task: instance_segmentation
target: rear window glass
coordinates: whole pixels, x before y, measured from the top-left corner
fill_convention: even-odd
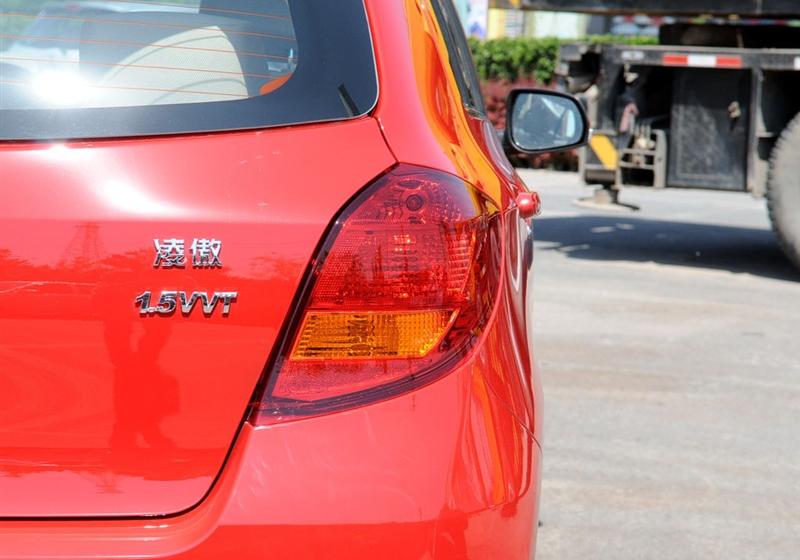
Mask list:
[[[374,58],[363,0],[0,0],[0,140],[36,140],[132,136],[245,129],[353,118],[370,112],[377,99],[377,85]]]

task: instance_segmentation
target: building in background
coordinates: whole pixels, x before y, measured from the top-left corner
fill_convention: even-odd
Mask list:
[[[521,10],[491,8],[489,12],[488,38],[515,37],[528,36],[532,35],[533,12],[524,12]]]
[[[589,28],[591,17],[586,15],[565,13],[524,11],[520,9],[521,0],[454,0],[468,36],[482,38],[518,37],[522,36],[541,37],[555,37],[569,39],[585,36]]]
[[[562,39],[574,39],[586,36],[591,18],[590,15],[560,12],[528,12],[533,21],[530,26],[531,35],[535,37],[556,37]]]
[[[455,0],[456,7],[461,15],[463,24],[468,36],[483,39],[489,38],[489,14],[490,0]]]
[[[453,0],[460,17],[465,30],[468,36],[475,37],[483,39],[488,38],[489,12],[490,0]]]

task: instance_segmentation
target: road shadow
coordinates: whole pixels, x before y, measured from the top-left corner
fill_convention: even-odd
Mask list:
[[[773,233],[769,230],[666,221],[646,220],[625,216],[539,217],[535,223],[536,240],[543,244],[537,250],[561,252],[571,258],[607,261],[651,262],[668,265],[687,266],[749,274],[781,280],[800,281],[800,273],[791,264],[780,249]]]

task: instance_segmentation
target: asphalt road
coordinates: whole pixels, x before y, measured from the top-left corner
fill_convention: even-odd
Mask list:
[[[527,184],[543,195],[546,211],[537,221],[536,285],[534,306],[536,350],[543,367],[546,419],[538,560],[601,559],[800,559],[800,275],[785,261],[770,231],[763,202],[738,194],[689,191],[629,189],[622,198],[643,208],[639,213],[614,214],[578,209],[571,201],[590,192],[574,174],[522,171]]]

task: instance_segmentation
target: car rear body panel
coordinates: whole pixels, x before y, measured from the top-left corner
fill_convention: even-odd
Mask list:
[[[164,515],[186,510],[203,498],[220,469],[310,260],[332,217],[350,197],[394,162],[373,118],[350,122],[259,132],[227,133],[194,137],[47,145],[6,145],[0,148],[4,200],[0,208],[0,488],[0,517],[49,517]],[[205,317],[197,308],[190,317],[140,317],[133,300],[146,290],[158,295],[163,290],[198,292],[237,291],[238,299],[228,317]],[[194,237],[222,240],[222,269],[155,269],[154,239],[186,239],[186,255]]]
[[[513,344],[506,313],[500,310],[487,329],[487,343],[481,344],[471,358],[442,379],[415,392],[347,412],[257,428],[247,422],[213,491],[197,508],[183,515],[153,520],[85,521],[21,521],[0,523],[0,559],[81,559],[113,557],[123,560],[143,557],[188,560],[231,558],[363,559],[386,558],[408,559],[495,558],[529,559],[535,544],[541,458],[539,446],[485,379],[501,377],[514,363],[501,343]]]

